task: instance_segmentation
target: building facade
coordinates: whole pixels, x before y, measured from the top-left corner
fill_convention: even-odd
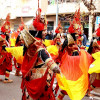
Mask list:
[[[0,20],[2,17],[3,21],[5,20],[8,13],[10,13],[11,17],[10,19],[11,25],[11,30],[16,30],[21,23],[21,16],[23,19],[24,23],[28,26],[32,23],[33,17],[34,16],[36,15],[36,11],[38,7],[38,2],[37,1],[39,0],[0,0],[0,6],[1,4],[0,9],[0,14],[1,12],[0,16]]]
[[[90,16],[90,11],[88,11],[87,7],[86,7],[82,1],[83,0],[58,0],[58,21],[61,21],[61,23],[63,27],[64,30],[67,30],[70,24],[69,21],[70,23],[70,19],[74,19],[73,18],[75,11],[79,9],[80,7],[81,19],[81,23],[83,24],[84,32],[87,36],[88,37],[92,37],[92,31],[90,31],[91,29],[91,24],[90,26],[91,21]],[[56,20],[57,4],[57,0],[48,0],[48,5],[46,15],[47,15],[48,25],[48,30],[53,30],[51,29],[55,30],[56,28]],[[94,9],[95,17],[94,15],[94,19],[96,19],[97,16],[100,16],[100,0],[93,0],[93,4],[95,5],[96,9],[95,11]],[[95,20],[93,25],[93,30],[98,27],[98,24],[96,22],[96,20]],[[85,0],[89,3],[90,3],[91,0]],[[53,28],[52,26],[53,24]]]
[[[21,25],[21,17],[23,17],[24,23],[28,26],[32,23],[33,17],[34,16],[36,15],[36,11],[38,7],[38,0],[0,0],[0,12],[1,10],[0,18],[5,19],[7,14],[10,13],[11,13],[11,29],[14,30],[12,29],[16,30],[18,27],[20,23]],[[89,12],[87,8],[81,0],[58,0],[58,23],[60,20],[64,30],[67,30],[70,24],[69,23],[70,19],[72,19],[76,10],[78,10],[80,6],[81,17],[81,21],[84,27],[85,34],[88,36],[89,28]],[[42,10],[42,11],[43,16],[45,13],[48,21],[48,31],[54,30],[53,31],[56,29],[56,20],[57,4],[57,0],[39,0],[39,6]],[[93,0],[96,7],[95,14],[96,12],[97,16],[99,16],[100,10],[100,0]],[[95,22],[95,26],[98,27],[98,26]]]

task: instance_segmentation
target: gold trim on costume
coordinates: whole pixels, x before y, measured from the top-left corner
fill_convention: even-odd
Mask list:
[[[10,72],[6,71],[7,74],[10,74]]]
[[[48,58],[45,62],[46,66],[47,65],[52,71],[56,65],[57,67],[57,64],[50,58]]]
[[[93,45],[91,46],[95,47],[99,47],[99,46],[96,39],[93,40]]]
[[[6,77],[4,78],[9,79],[9,77]]]
[[[36,52],[36,53],[39,52],[39,51],[44,49],[45,50],[44,48],[39,48]]]
[[[68,44],[69,45],[75,43],[73,37],[69,34],[67,34]]]

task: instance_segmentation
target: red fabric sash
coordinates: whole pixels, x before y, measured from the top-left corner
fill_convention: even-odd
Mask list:
[[[42,93],[43,92],[44,96],[39,98],[39,100],[56,100],[54,95],[52,87],[53,87],[54,78],[54,74],[53,73],[52,79],[50,83],[50,85],[47,91],[42,92],[44,91],[40,92]]]
[[[42,94],[45,90],[46,83],[48,68],[45,74],[42,78],[40,78],[33,80],[29,81],[25,81],[25,85],[30,96],[34,99],[37,99],[41,96],[41,92]]]
[[[30,62],[29,60],[28,62],[28,58],[27,54],[25,54],[23,62],[21,69],[23,76],[23,78],[21,86],[23,94],[22,99],[22,100],[26,100],[26,96],[25,89],[27,89],[28,93],[31,97],[31,98],[36,99],[44,100],[48,100],[47,97],[48,99],[48,94],[52,94],[52,99],[53,100],[54,100],[56,99],[53,99],[54,97],[52,90],[52,87],[49,88],[48,91],[45,91],[45,86],[47,85],[46,78],[47,80],[48,67],[43,77],[36,79],[28,81],[25,79],[26,77],[29,73],[31,69],[35,66],[37,59],[38,53],[36,53]],[[40,97],[43,92],[46,96],[45,96],[42,98]],[[53,85],[53,81],[52,83],[51,87]],[[45,98],[47,99],[44,99]]]
[[[100,87],[100,80],[95,79],[92,85],[96,87]]]
[[[0,65],[3,64],[4,59],[6,58],[6,54],[2,53],[0,55],[4,57],[0,58]]]
[[[0,75],[5,75],[5,71],[7,70],[12,71],[12,64],[11,59],[12,57],[10,53],[1,53],[0,55],[1,55],[4,57],[0,58]],[[5,61],[4,62],[4,60],[5,60]]]
[[[25,77],[27,76],[30,71],[35,65],[37,59],[38,51],[34,56],[30,62],[28,61],[28,57],[26,53],[24,59],[22,66],[22,67],[21,71],[22,69],[23,78],[21,87],[23,92],[23,96],[22,99],[25,100],[26,100],[25,97],[26,99],[25,95],[26,97],[25,93],[24,89],[25,90],[26,87],[29,94],[32,98],[37,99],[39,98],[41,94],[45,89],[44,90],[46,83],[47,75],[48,69],[45,74],[42,78],[41,78],[29,81],[26,81]]]
[[[36,62],[38,53],[38,51],[34,56],[31,61],[28,61],[28,57],[27,54],[25,54],[23,62],[21,69],[23,77],[25,78],[29,72],[34,66]]]

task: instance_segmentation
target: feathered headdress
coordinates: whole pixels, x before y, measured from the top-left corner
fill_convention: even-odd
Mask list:
[[[41,12],[43,11],[39,8],[39,0],[38,1],[38,8],[36,12],[36,16],[33,20],[33,26],[35,30],[30,30],[31,35],[35,37],[41,38],[42,40],[42,31],[47,30],[47,25],[46,14],[45,16],[41,16]]]
[[[47,26],[46,15],[44,19],[42,15],[41,17],[41,12],[43,11],[39,8],[38,8],[36,13],[36,17],[33,22],[33,24],[34,28],[38,31],[41,31],[47,28]]]
[[[69,30],[69,33],[75,33],[82,34],[83,28],[81,24],[80,17],[80,7],[77,12],[77,9],[74,15],[74,18],[72,22],[70,20],[70,26],[68,30]]]
[[[55,31],[55,33],[61,33],[62,29],[61,22],[59,22],[58,26]]]
[[[75,33],[76,34],[80,36],[82,35],[83,31],[83,26],[81,25],[80,14],[80,7],[77,12],[77,9],[74,15],[73,21],[70,21],[70,27],[68,28],[68,32],[72,35],[75,41],[76,41]]]
[[[23,30],[25,25],[22,17],[21,18],[21,25],[18,26],[20,27],[16,30],[18,31],[22,31]]]
[[[7,14],[9,15],[7,15],[5,23],[2,25],[1,30],[4,34],[5,32],[10,33],[10,21],[9,23],[10,17],[10,13]]]

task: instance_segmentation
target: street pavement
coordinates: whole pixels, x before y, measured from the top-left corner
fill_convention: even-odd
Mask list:
[[[21,77],[16,76],[14,75],[15,73],[14,69],[10,76],[10,79],[14,80],[13,81],[13,83],[4,83],[0,81],[0,100],[21,100],[21,95],[22,95],[20,87],[21,85]],[[0,78],[5,79],[3,78],[5,77],[0,75]]]
[[[21,87],[21,77],[15,76],[14,73],[15,75],[15,70],[14,70],[11,72],[10,79],[14,80],[13,81],[13,83],[2,83],[4,82],[0,81],[0,100],[21,100],[22,93],[21,92],[20,85]],[[65,96],[63,100],[70,100],[68,96]],[[87,97],[85,97],[81,100],[91,100]],[[5,77],[0,75],[0,78],[5,79],[3,78]],[[93,100],[97,100],[98,99],[91,99]],[[98,100],[99,100],[100,100],[99,98]]]

